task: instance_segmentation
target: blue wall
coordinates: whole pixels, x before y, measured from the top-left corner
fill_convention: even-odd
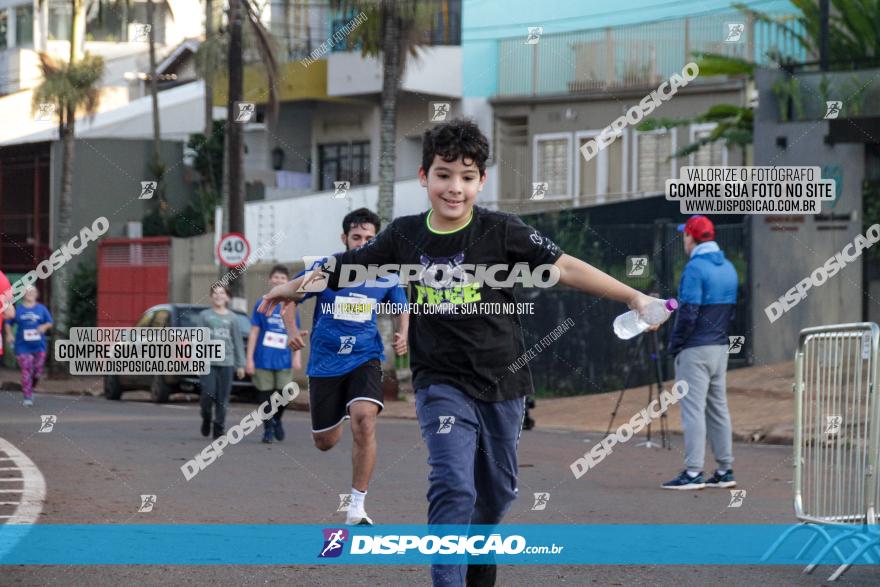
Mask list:
[[[546,34],[593,29],[722,12],[734,12],[730,0],[705,0],[698,2],[683,0],[616,0],[612,3],[598,0],[464,0],[462,12],[463,92],[466,97],[487,97],[497,94],[499,54],[499,38],[526,38],[528,26],[542,26]],[[746,5],[763,12],[788,12],[794,10],[788,0],[743,0]]]

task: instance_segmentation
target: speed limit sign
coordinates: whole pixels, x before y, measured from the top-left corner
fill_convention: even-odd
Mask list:
[[[250,254],[250,245],[246,238],[241,233],[227,233],[220,238],[217,247],[217,255],[221,263],[228,267],[236,267],[245,264]]]

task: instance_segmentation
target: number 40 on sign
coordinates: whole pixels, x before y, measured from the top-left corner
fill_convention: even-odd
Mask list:
[[[242,234],[232,232],[222,236],[217,245],[217,256],[221,263],[228,267],[237,267],[245,264],[250,254],[250,245],[246,238]]]

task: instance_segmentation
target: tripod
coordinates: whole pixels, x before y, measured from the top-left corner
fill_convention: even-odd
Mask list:
[[[654,364],[655,382],[649,382],[647,404],[649,406],[654,399],[654,386],[656,385],[656,394],[658,398],[663,388],[663,377],[660,359],[659,340],[657,330],[640,336],[630,358],[634,360],[643,360],[647,345],[646,341],[650,338],[653,348],[650,357]],[[646,431],[646,440],[636,446],[644,446],[648,448],[661,447],[671,450],[669,439],[667,417],[665,410],[660,417],[661,444],[652,441],[651,420],[647,420]],[[605,434],[606,438],[610,433],[632,373],[632,369],[628,369],[621,389],[611,414],[610,420]]]

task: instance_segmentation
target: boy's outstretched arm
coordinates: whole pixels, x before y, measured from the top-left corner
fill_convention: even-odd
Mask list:
[[[257,311],[267,315],[271,316],[275,306],[280,303],[295,302],[300,302],[307,294],[303,287],[314,281],[326,278],[320,270],[314,270],[312,271],[307,271],[302,275],[284,284],[273,287],[270,292],[263,296],[263,299],[259,306]]]
[[[577,258],[564,253],[554,264],[560,271],[559,283],[572,287],[586,293],[624,303],[631,309],[638,310],[641,315],[649,304],[656,299],[646,295],[631,287],[624,284],[600,270]],[[650,329],[656,330],[657,326]]]
[[[373,239],[361,247],[327,257],[325,261],[315,266],[314,270],[307,270],[304,274],[285,284],[274,287],[264,297],[257,311],[270,315],[277,303],[300,302],[307,293],[302,289],[326,279],[326,287],[333,290],[340,289],[339,282],[341,266],[356,265],[365,266],[392,263],[396,261],[396,235],[398,230],[393,222]]]

